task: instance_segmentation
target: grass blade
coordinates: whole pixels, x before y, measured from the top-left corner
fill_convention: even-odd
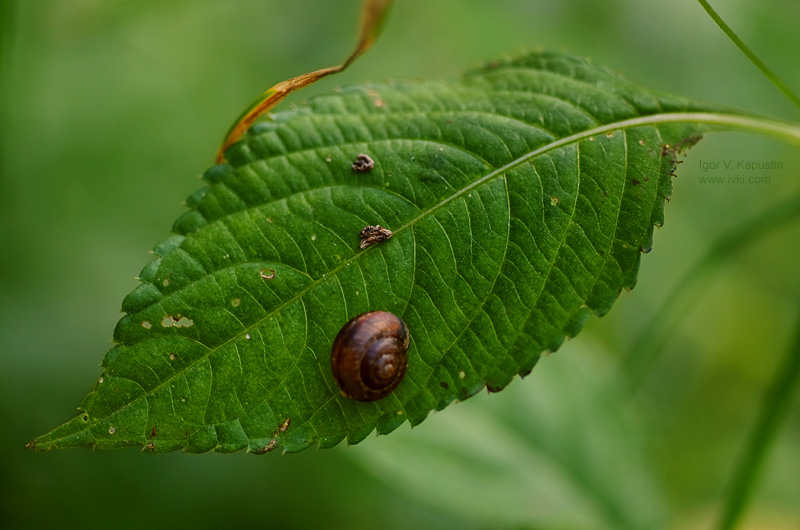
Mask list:
[[[739,462],[739,467],[735,474],[719,526],[719,530],[730,530],[735,527],[746,507],[755,488],[758,477],[772,443],[787,413],[800,378],[800,326],[798,326],[796,338],[778,368],[763,403],[760,415],[751,433],[749,442],[745,453]]]

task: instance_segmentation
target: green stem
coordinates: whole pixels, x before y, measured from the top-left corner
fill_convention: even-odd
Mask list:
[[[672,331],[683,316],[690,311],[694,301],[701,293],[714,269],[723,263],[729,262],[730,257],[755,242],[762,241],[766,234],[800,216],[800,194],[770,209],[754,219],[750,219],[731,230],[715,241],[705,254],[682,276],[666,300],[652,317],[628,348],[623,358],[621,367],[626,377],[631,392],[636,392],[644,381],[661,353]]]
[[[554,141],[527,154],[493,171],[444,201],[442,204],[448,202],[457,196],[462,195],[485,182],[526,163],[530,160],[543,154],[601,134],[637,127],[671,123],[694,123],[717,126],[723,129],[736,129],[770,136],[793,145],[800,147],[800,125],[755,116],[709,112],[675,112],[651,115],[618,121],[574,134]]]
[[[794,392],[800,380],[800,326],[799,324],[796,338],[779,366],[762,405],[760,415],[751,433],[750,438],[744,457],[740,461],[740,466],[735,475],[718,530],[730,530],[734,528],[743,512],[755,487],[758,476],[770,446],[789,409]]]
[[[580,133],[584,137],[615,130],[664,123],[697,123],[741,130],[758,133],[773,137],[794,145],[800,146],[800,127],[796,124],[769,119],[756,116],[707,112],[683,112],[657,114],[620,121]]]
[[[761,61],[723,20],[709,4],[706,0],[697,0],[718,26],[757,68],[796,106],[800,109],[800,99],[766,64]]]

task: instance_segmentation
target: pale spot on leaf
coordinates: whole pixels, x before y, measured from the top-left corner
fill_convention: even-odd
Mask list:
[[[194,321],[187,317],[179,315],[175,316],[165,316],[161,323],[162,327],[190,327],[194,325]]]

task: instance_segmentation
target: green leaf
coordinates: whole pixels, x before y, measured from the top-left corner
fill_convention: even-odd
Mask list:
[[[28,445],[36,449],[138,446],[147,451],[297,451],[310,446],[330,447],[344,440],[357,444],[375,430],[384,435],[406,421],[416,426],[430,413],[482,390],[499,391],[516,375],[530,372],[542,352],[555,351],[566,337],[575,336],[591,313],[605,314],[622,289],[634,286],[641,251],[650,249],[653,227],[661,224],[678,151],[700,139],[701,125],[667,121],[648,125],[639,118],[709,110],[707,106],[643,89],[600,67],[574,57],[539,53],[493,63],[467,74],[460,83],[396,82],[347,88],[334,95],[317,97],[295,110],[274,114],[226,152],[227,163],[213,167],[203,176],[208,185],[188,198],[189,211],[175,222],[173,236],[156,247],[157,258],[140,273],[142,284],[125,299],[102,377],[80,407],[81,415]],[[388,310],[404,318],[411,332],[408,369],[402,384],[390,396],[370,404],[342,397],[330,373],[330,346],[339,329],[353,316],[371,310]],[[381,225],[395,232],[392,239],[360,250],[358,233],[367,225]],[[371,172],[353,172],[351,165],[362,152],[375,160]]]

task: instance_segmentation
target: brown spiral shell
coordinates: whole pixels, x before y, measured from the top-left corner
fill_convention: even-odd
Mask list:
[[[404,322],[394,314],[383,311],[374,311],[359,315],[350,320],[338,333],[333,343],[331,357],[331,364],[334,377],[343,395],[359,401],[375,401],[388,395],[399,385],[406,371],[407,359],[406,354],[409,344],[409,332]]]

